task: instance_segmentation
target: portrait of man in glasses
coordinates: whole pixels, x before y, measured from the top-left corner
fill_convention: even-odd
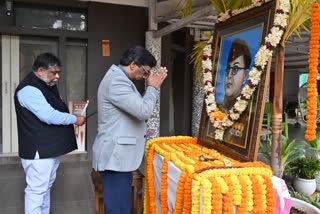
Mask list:
[[[249,47],[245,41],[240,39],[235,39],[232,43],[227,62],[225,77],[224,84],[224,99],[221,108],[225,110],[230,110],[236,101],[236,98],[240,95],[242,88],[246,83],[247,77],[248,79],[249,69],[252,58]]]
[[[215,88],[214,96],[218,109],[228,113],[234,106],[243,89],[247,84],[254,61],[256,55],[268,30],[263,22],[255,24],[251,20],[236,26],[233,22],[217,25],[212,42],[212,63],[213,84]],[[216,126],[210,120],[206,111],[202,111],[202,122],[201,127],[204,127],[199,134],[200,144],[209,145],[229,154],[233,154],[238,158],[242,156],[246,158],[252,155],[254,146],[250,143],[255,143],[259,138],[257,134],[259,130],[258,124],[261,117],[262,112],[258,110],[264,101],[266,88],[266,81],[269,65],[265,72],[261,77],[261,84],[258,85],[257,89],[248,102],[248,106],[234,122],[231,126],[225,127],[222,140],[217,143],[216,136]]]

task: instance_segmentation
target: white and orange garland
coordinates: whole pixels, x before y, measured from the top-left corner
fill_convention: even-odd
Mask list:
[[[215,128],[215,134],[214,138],[222,141],[225,129],[233,125],[234,121],[238,120],[240,116],[246,109],[250,99],[260,81],[261,75],[273,53],[273,49],[278,45],[283,35],[284,29],[287,25],[287,21],[290,8],[290,0],[280,0],[276,10],[274,22],[269,34],[265,38],[264,44],[260,48],[256,54],[254,64],[249,73],[249,77],[247,83],[243,88],[240,95],[232,108],[227,112],[221,111],[217,106],[215,99],[215,89],[212,84],[212,36],[203,50],[203,58],[202,62],[203,78],[205,93],[206,110],[209,117]],[[271,0],[253,0],[251,5],[247,7],[227,12],[219,15],[218,20],[220,22],[224,21],[231,17],[254,7],[256,7]]]
[[[229,214],[233,214],[235,208],[237,214],[246,214],[247,212],[268,214],[275,212],[276,206],[276,200],[271,179],[272,171],[269,166],[261,162],[240,162],[233,159],[229,158],[214,150],[203,147],[197,144],[197,139],[184,136],[176,137],[161,137],[152,139],[147,142],[146,151],[147,156],[146,165],[144,208],[144,213],[151,214],[159,213],[164,214],[168,214],[168,181],[168,162],[170,161],[182,171],[177,186],[175,206],[173,213],[196,214],[200,213],[207,214],[217,213]],[[158,209],[157,211],[154,178],[155,175],[153,162],[155,153],[159,154],[164,157],[161,169],[160,194],[160,213]],[[199,157],[202,155],[213,159],[209,161],[201,161]],[[224,165],[227,160],[231,166]]]
[[[320,3],[312,3],[311,29],[310,34],[310,38],[309,47],[310,45],[309,54],[309,70],[308,79],[307,102],[307,109],[306,124],[305,139],[308,141],[313,141],[316,137],[317,121],[316,123],[317,113],[317,107],[318,93],[317,88],[318,66],[319,48],[320,16]]]

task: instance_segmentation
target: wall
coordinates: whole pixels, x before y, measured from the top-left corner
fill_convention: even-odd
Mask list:
[[[297,71],[285,71],[284,73],[284,77],[283,94],[283,98],[285,102],[293,101],[297,101],[297,97],[299,90],[299,72]]]
[[[97,3],[90,3],[88,8],[89,30],[88,53],[88,99],[90,99],[90,104],[88,108],[88,114],[92,116],[88,120],[87,132],[88,132],[87,142],[89,155],[91,155],[91,148],[96,134],[97,126],[96,102],[97,100],[96,94],[100,82],[108,68],[113,64],[118,64],[120,56],[127,48],[136,44],[144,46],[145,38],[145,33],[147,30],[147,25],[148,21],[147,16],[147,10],[143,8],[109,4]],[[102,57],[101,39],[102,41],[104,39],[110,40],[110,57]]]
[[[90,158],[91,153],[91,148],[96,134],[97,126],[97,121],[96,94],[100,82],[108,68],[113,64],[118,64],[120,57],[125,50],[131,46],[136,45],[140,45],[144,46],[145,42],[145,35],[148,25],[148,14],[147,8],[94,2],[79,2],[68,0],[49,0],[44,2],[39,0],[23,0],[18,2],[14,1],[13,6],[17,3],[33,3],[33,6],[39,4],[44,8],[49,8],[54,7],[59,8],[69,8],[87,10],[88,14],[88,32],[70,32],[55,30],[33,29],[28,29],[14,26],[14,16],[5,16],[5,6],[4,1],[0,1],[0,34],[43,36],[51,36],[59,38],[59,41],[64,41],[65,38],[80,38],[88,41],[87,78],[87,98],[90,102],[87,113],[89,116],[87,123],[87,149]],[[102,57],[102,40],[110,40],[110,56],[106,57]],[[59,44],[60,53],[64,46]],[[61,57],[62,65],[64,62],[63,53]],[[140,82],[136,84],[141,87],[144,84]],[[62,92],[64,88],[59,86]]]
[[[108,67],[113,64],[118,64],[121,54],[130,46],[137,44],[144,46],[145,38],[145,31],[147,31],[147,11],[145,8],[117,5],[98,3],[90,3],[84,4],[77,2],[65,0],[52,0],[42,1],[41,4],[48,4],[60,7],[73,7],[88,8],[88,32],[84,33],[68,32],[49,30],[25,29],[13,26],[13,17],[9,17],[4,14],[3,1],[0,0],[0,34],[51,36],[59,38],[71,37],[72,38],[81,38],[88,41],[88,60],[87,90],[87,97],[90,101],[88,112],[89,117],[87,123],[87,137],[88,151],[89,159],[91,156],[91,149],[96,133],[97,128],[96,107],[96,95],[98,86]],[[86,154],[76,154],[72,155],[64,156],[65,161],[62,162],[59,168],[56,181],[52,189],[51,210],[51,214],[83,214],[94,213],[94,194],[90,174],[92,168],[91,163]],[[0,185],[2,189],[0,192],[0,213],[18,214],[23,213],[23,208],[25,181],[25,176],[21,164],[20,159],[16,157],[10,157],[10,161],[2,162],[7,157],[0,157]],[[110,51],[111,55],[108,57],[102,57],[101,39],[106,39],[110,40]],[[24,2],[39,2],[39,0],[33,1],[27,0]],[[60,49],[64,45],[59,45]]]

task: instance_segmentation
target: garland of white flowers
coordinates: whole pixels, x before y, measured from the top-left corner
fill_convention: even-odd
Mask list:
[[[274,22],[269,34],[265,38],[264,44],[259,49],[255,57],[254,65],[249,73],[249,77],[247,83],[243,88],[233,107],[227,112],[222,112],[217,106],[215,99],[215,89],[212,84],[212,36],[204,48],[203,53],[202,65],[205,96],[206,110],[209,117],[215,128],[215,134],[214,138],[218,140],[223,140],[223,137],[225,129],[233,125],[234,121],[238,120],[240,116],[246,109],[250,99],[260,81],[261,75],[269,60],[273,53],[273,49],[278,45],[284,32],[284,29],[287,25],[287,21],[290,8],[290,0],[280,0],[276,10]],[[250,9],[261,5],[271,0],[253,0],[251,5],[247,7],[231,11],[227,11],[219,15],[218,22],[222,22],[231,17]]]

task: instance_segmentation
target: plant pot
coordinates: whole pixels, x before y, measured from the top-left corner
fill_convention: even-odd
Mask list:
[[[316,189],[316,180],[314,179],[309,179],[295,178],[294,182],[293,183],[294,189],[298,192],[306,196],[308,196],[314,193]]]
[[[320,176],[316,176],[316,189],[319,193],[320,191]]]
[[[316,207],[312,205],[311,204],[296,198],[291,198],[292,200],[292,207],[293,207],[298,210],[306,213],[307,214],[318,214],[320,213],[320,209],[319,209]]]

